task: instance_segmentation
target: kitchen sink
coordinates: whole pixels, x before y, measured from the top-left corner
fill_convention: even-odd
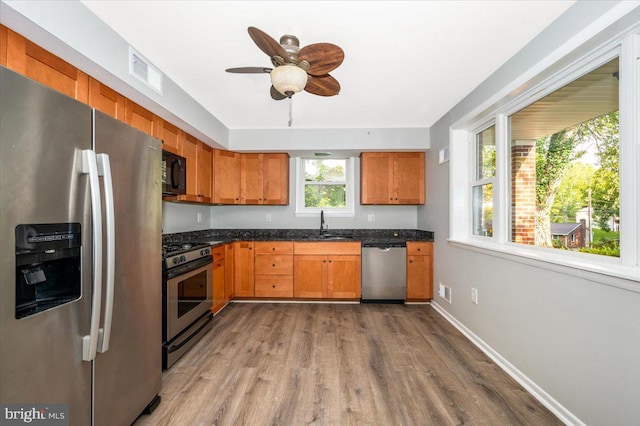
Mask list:
[[[320,238],[324,240],[344,240],[349,238],[343,236],[324,234],[326,235],[321,235]]]

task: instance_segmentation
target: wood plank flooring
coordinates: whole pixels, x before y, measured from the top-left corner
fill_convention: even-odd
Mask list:
[[[153,414],[139,418],[135,425],[453,425],[556,425],[563,424],[428,305],[364,304],[356,305],[304,304],[251,304],[237,303],[229,306],[215,318],[213,330],[163,376],[162,402]]]

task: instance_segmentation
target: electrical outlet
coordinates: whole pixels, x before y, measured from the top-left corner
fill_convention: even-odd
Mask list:
[[[477,289],[472,287],[471,290],[471,299],[472,303],[477,304],[478,304],[478,291]]]
[[[267,222],[271,222],[272,220],[272,215],[270,214],[266,214],[266,220]]]
[[[368,214],[368,221],[373,222],[375,221],[375,214]]]
[[[196,216],[197,223],[201,223],[202,221],[202,213],[197,213],[197,218]]]

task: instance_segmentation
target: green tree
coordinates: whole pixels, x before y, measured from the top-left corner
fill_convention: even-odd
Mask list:
[[[540,246],[553,247],[550,229],[552,207],[561,181],[571,162],[583,155],[584,151],[575,150],[580,141],[576,136],[576,129],[565,129],[550,136],[542,138],[536,141],[536,201],[535,224],[535,243]]]
[[[305,207],[346,207],[346,186],[342,183],[345,179],[345,171],[344,166],[340,161],[332,160],[327,161],[319,160],[313,160],[310,167],[305,167],[305,181],[316,184],[305,184]]]
[[[576,211],[586,205],[586,201],[588,189],[592,182],[594,174],[596,170],[592,165],[579,162],[573,162],[569,166],[558,188],[551,211],[551,221],[557,223],[574,222],[576,219]]]
[[[615,111],[588,121],[578,126],[577,136],[583,141],[589,141],[594,144],[600,161],[600,167],[595,171],[592,182],[592,204],[595,216],[599,226],[605,230],[609,230],[609,220],[613,217],[619,217],[619,138],[619,112]]]

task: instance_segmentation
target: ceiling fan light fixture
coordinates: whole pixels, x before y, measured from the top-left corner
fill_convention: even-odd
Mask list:
[[[303,90],[307,83],[308,77],[306,71],[299,67],[293,64],[289,64],[276,67],[270,72],[270,76],[273,87],[280,93],[288,97]]]

